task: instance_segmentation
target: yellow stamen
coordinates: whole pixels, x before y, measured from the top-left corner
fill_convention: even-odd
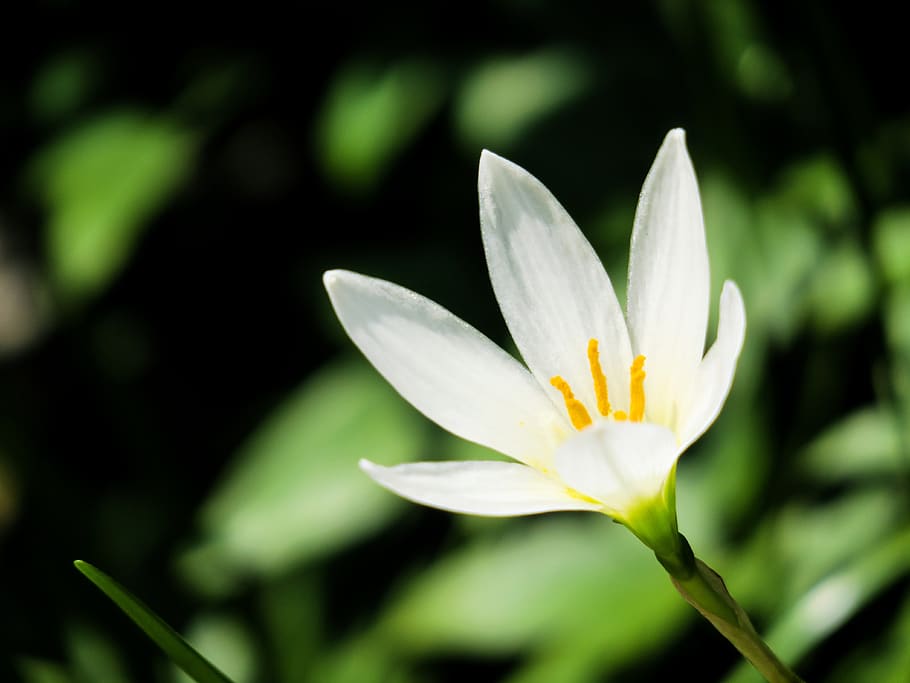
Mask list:
[[[634,422],[639,422],[643,420],[645,405],[644,382],[646,374],[643,369],[645,358],[643,355],[638,355],[634,360],[630,369],[630,406],[629,419]]]
[[[551,378],[550,383],[558,390],[562,393],[569,416],[573,425],[577,430],[581,430],[590,425],[592,420],[587,410],[583,404],[575,398],[573,392],[568,384],[562,377],[557,375]]]
[[[627,415],[624,411],[618,410],[613,413],[613,415],[615,420],[618,421],[624,421],[627,419]]]
[[[607,382],[601,366],[599,358],[598,341],[593,338],[589,340],[587,352],[597,401],[598,410],[603,417],[609,416],[610,412],[610,404],[608,398]]]

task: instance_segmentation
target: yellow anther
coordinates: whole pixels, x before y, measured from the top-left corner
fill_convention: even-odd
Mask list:
[[[610,415],[610,404],[608,398],[607,382],[601,366],[599,358],[598,341],[593,338],[589,340],[587,352],[597,401],[597,408],[601,415],[605,417]]]
[[[634,422],[639,422],[643,420],[645,405],[644,382],[646,374],[643,369],[645,358],[643,355],[638,355],[634,360],[630,369],[630,404],[629,419]]]
[[[618,410],[613,413],[613,415],[615,420],[618,421],[624,421],[627,419],[627,415],[624,411]]]
[[[562,377],[557,375],[551,378],[550,383],[558,390],[562,393],[569,416],[573,425],[577,430],[581,430],[590,425],[592,420],[587,410],[583,404],[575,398],[573,392],[568,384]]]

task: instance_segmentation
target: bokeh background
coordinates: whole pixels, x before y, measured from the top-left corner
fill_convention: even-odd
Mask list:
[[[490,681],[520,683],[663,680],[685,670],[698,680],[755,681],[726,643],[677,596],[652,556],[623,529],[596,515],[562,514],[504,521],[459,517],[405,503],[370,483],[354,464],[362,455],[389,464],[419,459],[493,457],[440,431],[394,394],[345,338],[321,288],[321,272],[339,266],[394,280],[435,299],[501,343],[510,344],[486,277],[477,219],[476,164],[485,146],[529,168],[558,196],[597,248],[623,297],[629,234],[639,186],[667,129],[684,125],[703,193],[715,300],[724,277],[740,283],[748,308],[748,334],[733,392],[720,419],[679,465],[679,524],[700,555],[717,568],[783,657],[814,681],[910,681],[910,505],[910,139],[904,25],[872,3],[726,1],[592,3],[504,0],[481,4],[409,3],[219,6],[122,5],[60,1],[30,3],[5,20],[0,83],[0,680],[63,683],[185,680],[124,616],[72,568],[74,558],[93,562],[131,588],[239,683],[315,681],[331,683]]]

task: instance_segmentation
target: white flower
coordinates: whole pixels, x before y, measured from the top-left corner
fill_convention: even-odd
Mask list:
[[[632,232],[626,317],[621,310],[609,278],[597,256],[572,219],[541,182],[516,165],[485,150],[481,155],[478,183],[483,244],[494,291],[508,327],[527,368],[472,327],[432,301],[392,283],[341,270],[328,271],[323,279],[336,312],[348,335],[383,376],[417,409],[453,434],[496,450],[518,461],[430,462],[384,467],[363,459],[360,467],[383,487],[416,502],[455,512],[496,516],[519,515],[561,510],[598,510],[625,524],[655,550],[676,543],[675,472],[677,459],[715,420],[729,391],[745,333],[745,311],[737,285],[727,280],[722,291],[717,339],[705,355],[704,350],[709,304],[709,264],[696,177],[686,149],[684,132],[679,128],[668,133],[642,188]]]

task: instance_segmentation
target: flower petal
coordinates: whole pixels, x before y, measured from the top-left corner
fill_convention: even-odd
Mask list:
[[[375,367],[402,396],[433,421],[456,435],[489,447],[536,467],[544,468],[549,465],[555,445],[571,428],[563,415],[553,405],[527,370],[517,361],[476,330],[435,303],[411,291],[388,282],[345,271],[329,271],[323,279],[338,317],[350,337]]]
[[[675,429],[679,418],[677,402],[685,397],[703,355],[709,305],[709,267],[702,212],[696,177],[686,148],[684,131],[676,128],[667,135],[644,183],[636,214],[631,242],[627,312],[634,353],[646,355],[646,413],[648,419]]]
[[[642,499],[660,495],[663,484],[673,468],[678,452],[675,435],[668,429],[656,424],[601,421],[568,440],[557,451],[554,462],[557,473],[569,487],[604,504],[606,509],[621,516],[633,505]]]
[[[562,406],[562,396],[548,384],[553,375],[561,375],[590,410],[596,410],[596,399],[587,352],[589,339],[598,339],[601,362],[614,408],[628,410],[628,386],[631,349],[624,319],[609,278],[591,246],[568,214],[543,184],[520,167],[485,150],[481,156],[478,184],[483,241],[493,288],[512,336],[524,360],[556,404]]]
[[[683,450],[703,434],[718,416],[732,385],[736,366],[744,341],[746,322],[744,305],[740,291],[733,281],[725,281],[720,299],[717,338],[699,366],[684,415],[680,435]]]
[[[454,512],[490,516],[508,516],[533,514],[562,510],[598,510],[600,506],[573,496],[560,482],[547,477],[531,467],[515,463],[486,461],[442,462],[426,462],[384,467],[362,459],[359,466],[380,485],[401,496],[418,503]]]

